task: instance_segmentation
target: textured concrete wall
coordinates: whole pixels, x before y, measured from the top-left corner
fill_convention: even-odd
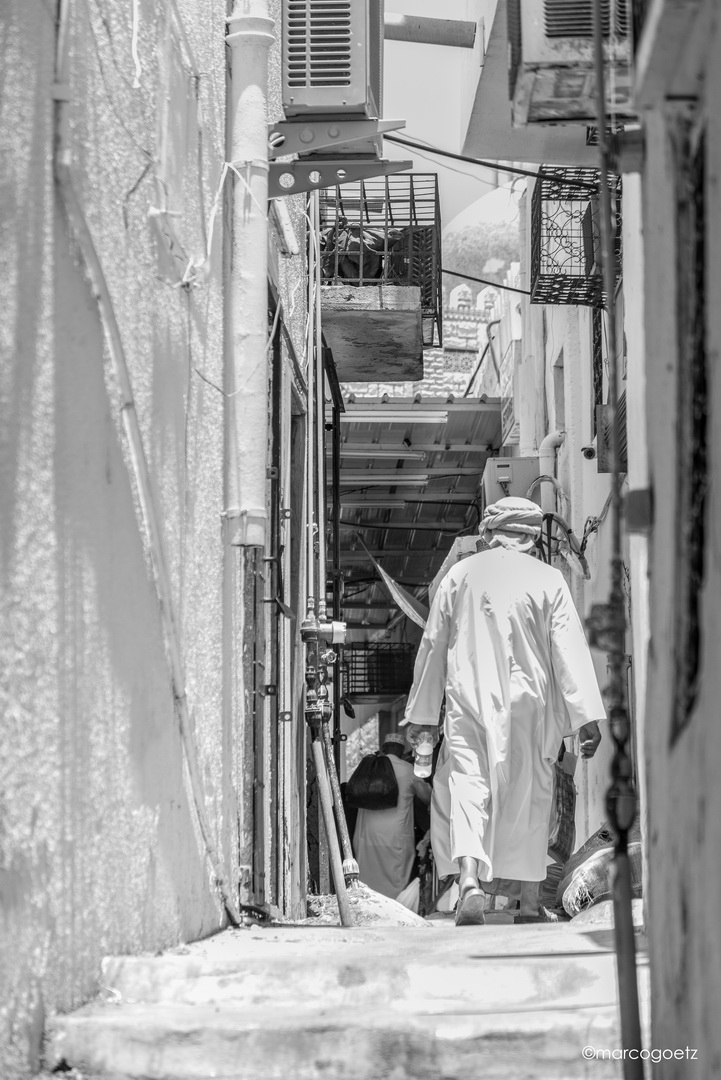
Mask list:
[[[655,506],[649,553],[651,620],[645,731],[649,829],[649,927],[652,967],[652,1019],[655,1045],[698,1049],[699,1072],[710,1080],[721,1076],[721,1035],[716,1004],[721,996],[721,939],[711,898],[721,889],[721,791],[718,779],[721,757],[719,638],[721,634],[721,507],[718,482],[721,456],[719,354],[721,347],[721,309],[718,302],[719,283],[721,142],[717,106],[721,92],[721,73],[712,61],[693,66],[704,91],[697,114],[669,106],[662,98],[645,115],[646,159],[643,190],[646,285],[647,396],[649,471]],[[705,286],[707,389],[707,476],[704,580],[700,595],[700,663],[697,700],[678,739],[671,736],[679,650],[677,581],[688,571],[678,540],[688,528],[680,509],[679,492],[690,479],[687,452],[679,441],[679,388],[690,367],[689,343],[680,336],[678,323],[679,265],[693,238],[678,229],[678,204],[691,190],[685,175],[691,157],[681,133],[690,119],[706,135],[705,216],[706,265]],[[655,1075],[666,1080],[690,1076],[690,1067],[682,1061],[667,1061],[657,1065]],[[705,27],[704,55],[713,58],[719,41],[718,27]]]
[[[556,456],[556,474],[568,499],[559,501],[558,512],[566,519],[580,541],[586,521],[592,517],[602,519],[599,529],[590,536],[585,552],[590,573],[588,581],[571,572],[561,560],[558,565],[566,576],[579,612],[584,619],[594,603],[606,603],[609,597],[611,544],[610,518],[603,513],[610,490],[610,476],[598,472],[597,461],[585,459],[580,449],[593,443],[591,328],[591,309],[564,305],[533,305],[523,299],[523,344],[516,382],[516,414],[520,419],[519,456],[537,455],[541,440],[548,432],[558,429],[565,431],[565,439]],[[579,847],[606,819],[605,799],[610,780],[612,742],[607,724],[603,723],[601,746],[591,761],[579,759],[574,779],[577,787],[576,840]],[[521,205],[525,216],[521,232],[525,239],[522,286],[529,288],[530,216],[531,199],[527,198]],[[605,653],[593,650],[593,659],[602,690],[608,681]]]
[[[54,12],[41,0],[11,0],[3,7],[3,89],[0,100],[3,176],[0,210],[0,710],[3,753],[0,768],[0,1075],[11,1080],[35,1066],[44,1011],[74,1007],[93,992],[102,954],[158,948],[206,934],[221,925],[222,914],[203,856],[187,788],[159,612],[103,329],[52,175]],[[129,367],[170,569],[206,809],[228,876],[237,880],[233,705],[222,667],[234,642],[233,604],[224,605],[224,562],[221,529],[224,463],[223,344],[220,217],[207,273],[189,290],[161,281],[162,264],[149,210],[162,206],[166,191],[154,178],[163,169],[173,179],[180,206],[172,222],[188,257],[202,257],[224,154],[225,6],[220,0],[177,0],[180,17],[192,46],[191,86],[198,92],[177,145],[183,152],[163,161],[162,113],[170,4],[140,0],[137,73],[132,54],[132,5],[106,0],[91,4],[70,0],[69,142],[76,188],[105,274]]]

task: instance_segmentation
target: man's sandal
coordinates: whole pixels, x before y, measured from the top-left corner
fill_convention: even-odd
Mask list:
[[[484,908],[485,904],[485,895],[481,889],[471,887],[458,900],[455,913],[455,926],[476,926],[485,924]]]

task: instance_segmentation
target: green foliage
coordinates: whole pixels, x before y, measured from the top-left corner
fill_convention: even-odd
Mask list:
[[[443,266],[450,270],[501,283],[512,262],[520,260],[520,247],[517,223],[481,223],[472,227],[451,234],[443,239]],[[465,279],[446,275],[443,280],[444,302],[448,301],[449,292]],[[483,287],[468,279],[467,283],[475,295]]]

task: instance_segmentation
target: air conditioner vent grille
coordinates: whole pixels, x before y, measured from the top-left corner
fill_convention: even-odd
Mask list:
[[[285,33],[287,83],[290,88],[350,86],[352,41],[351,24],[351,0],[287,0]]]
[[[545,35],[550,38],[593,38],[593,5],[596,0],[544,0]],[[627,0],[600,0],[601,5],[603,34],[607,37],[613,32],[614,37],[627,38],[629,31],[629,16]]]

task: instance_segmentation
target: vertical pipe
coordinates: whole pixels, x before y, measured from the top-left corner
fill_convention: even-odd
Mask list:
[[[614,236],[609,175],[612,159],[608,144],[601,4],[597,0],[593,5],[594,50],[599,140],[600,172],[601,245],[604,288],[609,319],[609,408],[612,437],[611,454],[612,480],[612,545],[610,609],[612,635],[610,693],[610,724],[615,747],[612,771],[613,779],[607,795],[609,816],[618,835],[612,873],[616,948],[622,1042],[624,1049],[642,1049],[627,839],[635,814],[635,795],[631,779],[631,765],[626,750],[629,732],[627,709],[625,625],[621,524],[622,518],[622,480],[619,468],[620,433],[616,421],[618,390]],[[643,1063],[624,1056],[624,1080],[643,1080]]]
[[[316,250],[314,301],[315,307],[315,350],[316,384],[315,410],[316,416],[316,473],[315,477],[317,512],[318,546],[318,576],[317,589],[318,599],[317,610],[319,619],[324,620],[326,616],[326,550],[325,507],[325,389],[322,336],[319,248],[320,244],[320,224],[319,193],[317,189],[312,195],[312,212],[313,228]]]
[[[336,894],[339,908],[340,919],[342,926],[353,926],[353,920],[343,870],[343,866],[333,818],[332,798],[325,766],[322,739],[320,732],[314,731],[312,741],[312,750],[318,784],[322,813],[329,844],[329,850]]]
[[[268,429],[267,272],[267,247],[268,153],[267,130],[268,52],[274,40],[274,24],[269,15],[269,0],[237,0],[228,20],[227,43],[230,49],[230,161],[233,167],[232,262],[227,296],[230,307],[232,384],[228,399],[228,421],[233,431],[233,451],[230,463],[230,505],[225,509],[232,531],[232,543],[241,546],[265,547],[267,527],[266,492]]]
[[[334,803],[337,826],[342,850],[344,879],[346,886],[353,888],[359,882],[359,868],[353,854],[347,822],[343,806],[338,776],[333,755],[333,744],[328,721],[324,721],[321,726],[329,779]]]
[[[307,354],[306,364],[308,409],[307,416],[306,463],[307,478],[306,485],[306,503],[307,581],[308,613],[309,617],[316,612],[315,599],[315,558],[314,529],[316,521],[314,501],[315,497],[314,468],[314,422],[315,418],[314,399],[315,388],[314,335],[315,306],[314,299],[315,254],[315,239],[310,213],[307,217],[308,229],[308,319],[306,348]]]
[[[332,451],[332,495],[333,517],[333,620],[340,621],[342,616],[341,597],[342,578],[341,573],[340,515],[341,508],[340,497],[340,469],[341,461],[340,410],[334,403],[333,414]],[[336,658],[333,685],[335,756],[336,769],[340,772],[341,762],[341,696],[342,646],[335,645]]]

